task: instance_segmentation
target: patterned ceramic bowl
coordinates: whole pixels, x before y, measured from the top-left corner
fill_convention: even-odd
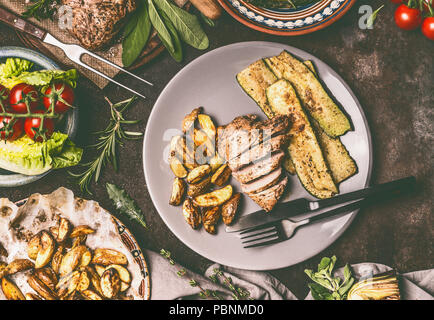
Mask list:
[[[322,0],[312,4],[294,9],[285,9],[279,10],[256,7],[243,0],[218,0],[225,10],[238,21],[253,29],[270,34],[288,36],[300,35],[310,33],[322,29],[336,21],[344,15],[354,4],[357,0]]]

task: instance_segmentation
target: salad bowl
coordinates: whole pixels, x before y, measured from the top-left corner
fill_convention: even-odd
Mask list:
[[[35,51],[29,49],[18,47],[6,46],[4,47],[0,47],[0,63],[2,63],[8,58],[19,58],[27,60],[33,63],[31,71],[57,69],[61,69],[55,62],[43,55]],[[33,176],[14,173],[0,168],[0,187],[16,187],[28,184],[38,180],[46,175],[51,171],[48,171],[42,174]],[[61,128],[61,131],[68,135],[70,139],[74,139],[77,132],[79,111],[78,108],[74,108],[66,114]]]

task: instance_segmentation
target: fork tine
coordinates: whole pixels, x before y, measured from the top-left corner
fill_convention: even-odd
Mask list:
[[[86,50],[85,54],[87,54],[95,58],[100,60],[109,65],[137,79],[151,86],[153,86],[154,85],[150,82],[142,78],[141,78],[125,69],[98,55]]]
[[[85,68],[89,69],[90,70],[100,76],[108,80],[125,89],[143,98],[143,99],[147,99],[146,98],[145,96],[126,86],[118,82],[101,72],[95,69],[80,61],[79,62],[75,62],[77,63]]]
[[[285,240],[285,239],[278,238],[273,240],[262,242],[257,243],[246,246],[243,247],[245,248],[252,248],[257,247],[270,245],[274,244],[279,243]]]
[[[248,233],[255,231],[263,230],[272,226],[274,226],[277,224],[274,222],[272,223],[270,223],[262,225],[255,227],[250,228],[242,230],[243,231],[239,232],[239,235],[247,234]]]
[[[278,237],[279,239],[279,235],[277,230],[271,234],[268,235],[260,238],[250,239],[246,241],[242,241],[242,244],[245,244],[253,242],[265,240]]]
[[[260,231],[255,231],[251,233],[248,233],[241,237],[239,238],[242,239],[246,239],[257,236],[270,233],[270,232],[274,232],[276,229],[277,228],[273,226],[268,228],[267,228],[259,230]]]

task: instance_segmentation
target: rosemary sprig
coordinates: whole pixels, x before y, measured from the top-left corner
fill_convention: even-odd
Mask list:
[[[91,161],[80,165],[80,166],[86,169],[79,173],[75,173],[69,172],[70,175],[77,178],[81,191],[90,194],[91,194],[89,187],[93,179],[97,185],[102,170],[109,162],[117,173],[118,169],[118,147],[122,147],[124,144],[124,140],[130,140],[139,138],[143,136],[143,133],[127,131],[124,128],[125,125],[131,125],[139,123],[139,120],[126,120],[123,113],[130,107],[137,98],[134,95],[132,98],[113,104],[107,97],[106,99],[110,107],[111,114],[111,118],[107,127],[102,131],[94,133],[100,135],[96,144],[88,146],[91,148],[95,148],[99,151],[99,155]]]
[[[222,297],[219,296],[218,292],[211,290],[207,289],[203,289],[199,283],[195,280],[191,278],[189,278],[189,285],[192,287],[196,287],[200,290],[199,292],[199,296],[203,299],[205,299],[210,298],[208,299],[222,300]],[[168,251],[164,249],[161,249],[160,252],[161,255],[166,258],[171,265],[175,265],[175,261],[173,260],[171,256],[171,252]],[[187,271],[183,268],[177,271],[177,276],[179,277],[183,277],[187,275]]]

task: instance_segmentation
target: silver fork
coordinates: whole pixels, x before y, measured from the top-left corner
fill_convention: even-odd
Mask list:
[[[362,204],[368,200],[360,200],[350,204],[315,215],[308,218],[297,221],[294,221],[290,219],[285,219],[266,225],[253,228],[240,232],[240,238],[244,248],[251,248],[275,244],[290,239],[295,233],[298,228],[319,220],[345,213],[352,211],[361,207]]]
[[[14,13],[0,7],[0,21],[5,23],[19,30],[27,33],[39,39],[43,42],[60,48],[70,60],[102,77],[131,92],[145,99],[145,96],[130,88],[116,81],[105,74],[88,65],[81,60],[82,56],[86,54],[123,72],[151,86],[154,85],[148,81],[143,79],[106,59],[103,58],[89,51],[78,45],[72,44],[65,44],[57,39],[49,33],[23,19]]]

